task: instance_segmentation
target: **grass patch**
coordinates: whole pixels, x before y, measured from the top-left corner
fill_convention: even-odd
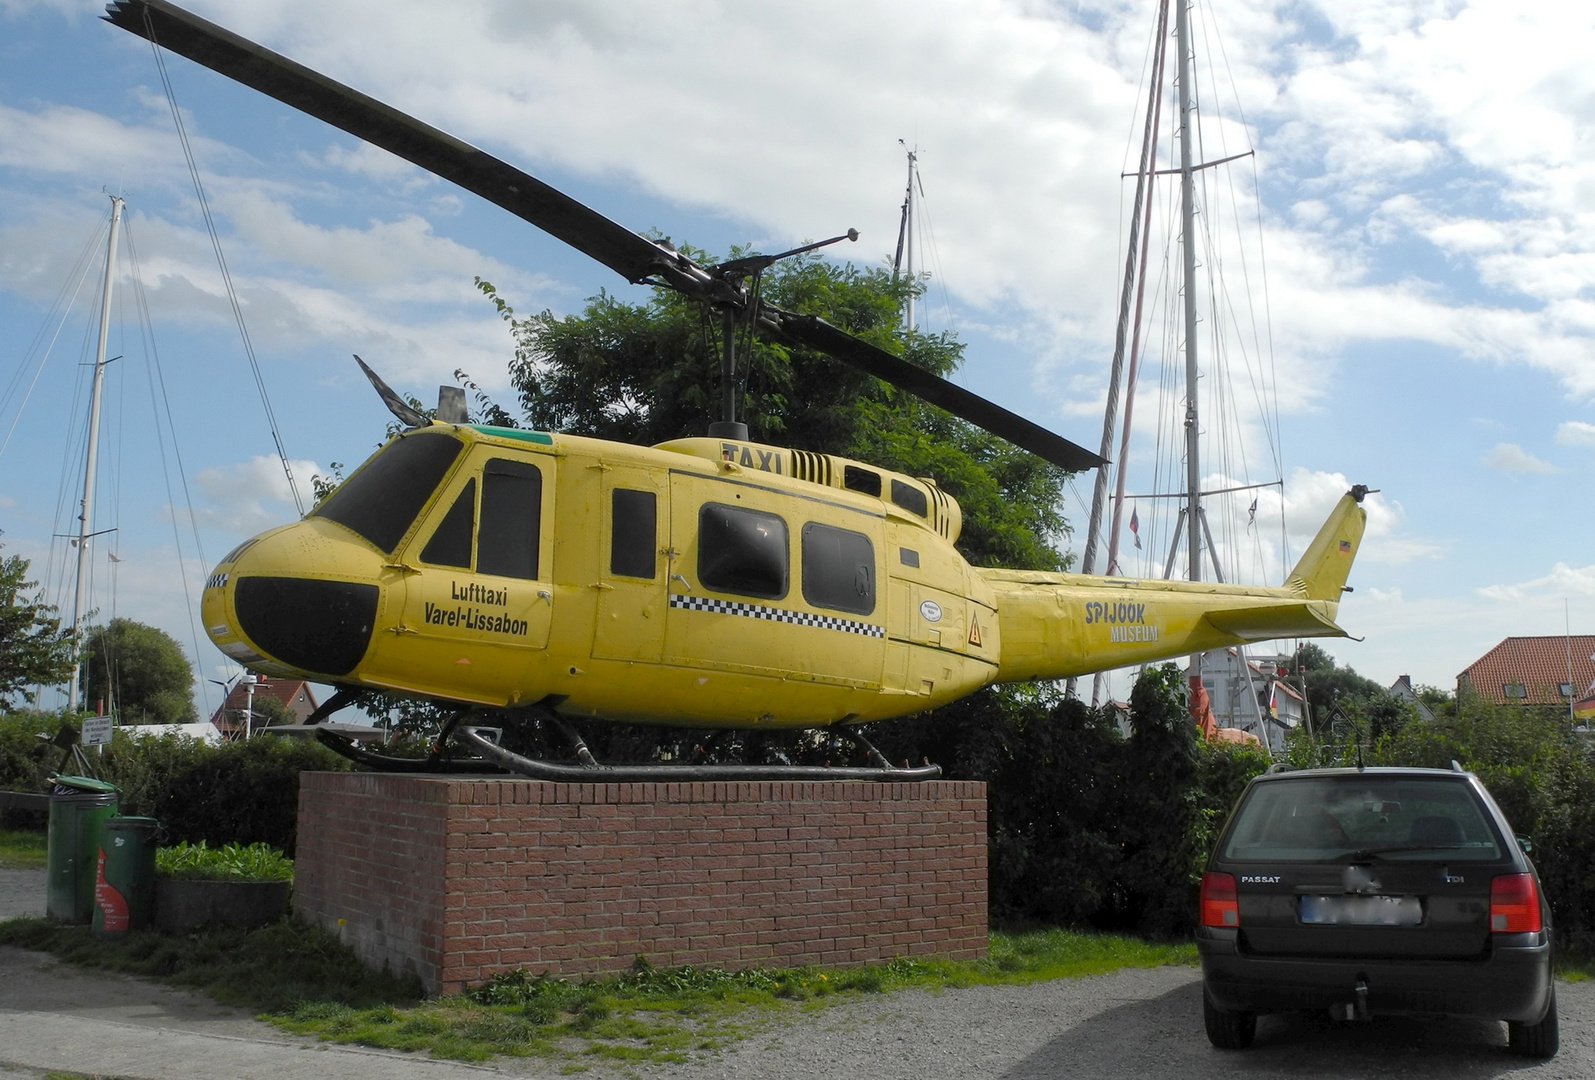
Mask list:
[[[41,868],[46,865],[47,845],[47,832],[40,830],[0,829],[0,868]]]
[[[212,928],[176,938],[141,932],[122,939],[92,938],[86,929],[21,918],[0,924],[0,943],[47,951],[76,964],[156,978],[204,990],[224,1003],[244,1006],[288,1031],[311,1037],[480,1062],[498,1056],[537,1056],[561,1060],[568,1072],[596,1059],[639,1064],[681,1061],[726,1047],[789,1016],[793,1007],[813,1007],[900,990],[1025,983],[1111,972],[1123,968],[1195,963],[1195,945],[1154,943],[1118,936],[1048,929],[992,933],[988,957],[973,961],[901,959],[859,968],[755,969],[733,972],[710,968],[655,969],[642,961],[623,975],[577,981],[513,971],[501,975],[466,994],[424,1001],[417,981],[369,972],[331,935],[288,920],[254,931]]]

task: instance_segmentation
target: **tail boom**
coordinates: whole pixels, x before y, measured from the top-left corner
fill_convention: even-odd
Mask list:
[[[987,569],[977,571],[996,591],[1002,646],[996,682],[1064,678],[1239,644],[1285,638],[1347,636],[1335,621],[1342,588],[1362,534],[1365,514],[1358,502],[1367,489],[1354,489],[1337,506],[1282,587],[1262,587]]]

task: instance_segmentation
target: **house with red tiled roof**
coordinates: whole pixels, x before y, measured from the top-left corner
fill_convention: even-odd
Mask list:
[[[293,723],[300,723],[316,709],[317,703],[307,681],[291,679],[270,679],[260,676],[254,686],[254,718],[249,727],[256,732],[265,726],[265,718],[261,715],[264,699],[272,699],[282,705]],[[212,722],[225,738],[240,738],[246,729],[245,716],[249,700],[248,689],[242,679],[229,692],[225,700],[212,716]]]
[[[1543,705],[1565,707],[1595,691],[1595,635],[1508,637],[1457,675],[1457,692],[1459,700],[1466,694],[1472,694],[1492,703],[1503,705]]]

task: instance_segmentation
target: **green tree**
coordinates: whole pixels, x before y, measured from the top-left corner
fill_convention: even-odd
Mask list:
[[[27,687],[57,685],[67,680],[71,674],[74,652],[70,630],[62,628],[54,607],[43,603],[42,596],[30,593],[38,584],[28,578],[30,562],[16,554],[0,559],[0,706],[8,706],[14,697],[30,704],[35,698]]]
[[[131,620],[119,618],[89,631],[84,647],[86,700],[91,703],[103,702],[118,715],[122,724],[171,724],[196,722],[197,712],[194,704],[191,666],[176,641],[159,629]]]
[[[1040,459],[817,351],[756,339],[738,341],[740,414],[756,440],[864,460],[913,475],[929,476],[961,503],[965,525],[959,548],[976,564],[1031,569],[1065,569],[1069,559],[1055,547],[1070,531],[1059,509],[1066,473]],[[719,412],[719,330],[699,305],[661,287],[646,304],[627,304],[605,293],[591,299],[580,315],[557,317],[547,311],[521,319],[489,282],[477,282],[510,327],[516,346],[510,372],[526,422],[536,427],[640,444],[704,435]],[[883,270],[862,269],[809,256],[782,261],[763,276],[762,296],[789,310],[816,315],[939,376],[948,375],[962,363],[963,346],[949,334],[904,333],[898,316],[911,284]],[[456,373],[477,399],[479,416],[491,423],[514,425],[517,419],[488,399],[464,373]]]

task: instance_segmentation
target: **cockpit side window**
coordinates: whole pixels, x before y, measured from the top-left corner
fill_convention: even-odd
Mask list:
[[[699,518],[698,576],[702,584],[713,591],[770,599],[782,599],[788,591],[789,562],[787,525],[777,514],[709,502],[701,508]]]
[[[484,465],[482,504],[479,528],[476,569],[478,573],[526,579],[537,579],[542,489],[542,474],[536,465],[526,461],[492,458]]]
[[[462,441],[450,434],[421,432],[400,437],[371,458],[310,515],[339,523],[355,532],[386,554],[392,553],[432,494],[457,459],[463,447]]]
[[[875,561],[871,539],[864,534],[811,521],[802,527],[802,589],[805,601],[812,606],[866,615],[873,613],[875,606]]]
[[[656,578],[658,545],[657,538],[657,495],[651,491],[615,488],[612,492],[611,574],[650,579]]]
[[[420,555],[420,560],[428,564],[470,569],[475,524],[476,482],[474,476],[467,483],[436,529]]]

